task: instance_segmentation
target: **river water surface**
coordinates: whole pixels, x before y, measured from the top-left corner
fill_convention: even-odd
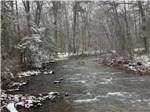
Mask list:
[[[47,101],[39,108],[28,110],[31,112],[150,112],[150,76],[140,76],[132,74],[127,73],[113,68],[108,67],[104,67],[95,63],[93,58],[86,58],[82,59],[74,59],[61,61],[56,63],[53,69],[55,70],[55,74],[51,75],[46,75],[40,74],[42,75],[30,77],[26,79],[30,83],[26,86],[25,86],[17,93],[28,94],[47,93],[51,91],[65,93],[69,93],[70,96],[63,98],[58,101],[54,102]],[[64,79],[61,84],[54,84],[53,81],[61,79],[60,78]]]

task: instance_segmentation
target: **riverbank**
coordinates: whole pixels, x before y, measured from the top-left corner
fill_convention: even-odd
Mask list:
[[[23,78],[28,77],[36,77],[38,75],[51,75],[55,72],[48,70],[50,71],[44,70],[43,71],[37,70],[33,70],[29,71],[23,72],[18,73],[16,78],[14,79],[16,80],[11,81],[9,85],[5,89],[1,90],[1,111],[4,112],[7,110],[10,112],[16,112],[24,110],[23,112],[28,109],[38,107],[42,105],[42,101],[43,102],[47,100],[51,100],[51,101],[55,99],[56,97],[60,96],[60,94],[56,92],[50,92],[43,94],[39,93],[39,94],[32,95],[26,94],[25,95],[19,94],[15,94],[15,92],[19,91],[21,88],[29,84],[30,82],[27,81]]]
[[[16,94],[16,92],[19,92],[21,88],[25,87],[26,86],[31,82],[25,79],[28,77],[35,77],[39,75],[53,75],[54,73],[54,71],[52,70],[54,63],[54,62],[52,63],[47,63],[43,66],[45,67],[34,69],[28,70],[24,70],[24,71],[16,73],[15,76],[10,72],[10,74],[12,74],[11,80],[4,86],[2,86],[1,91],[1,108],[0,108],[2,112],[8,112],[6,111],[13,112],[17,112],[21,110],[23,112],[28,110],[28,109],[37,107],[41,106],[43,101],[49,100],[51,101],[55,99],[55,97],[61,96],[60,95],[60,94],[56,92],[50,92],[52,91],[42,94],[41,93],[35,94]],[[5,80],[3,80],[4,82],[5,84]]]
[[[130,59],[125,58],[121,57],[117,57],[104,59],[100,59],[97,61],[101,64],[108,66],[117,68],[121,70],[123,70],[127,72],[141,75],[150,75],[150,56],[148,55],[142,55],[138,56],[134,56],[132,60]]]

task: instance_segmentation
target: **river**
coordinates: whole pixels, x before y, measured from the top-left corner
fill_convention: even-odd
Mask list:
[[[51,91],[63,93],[68,93],[69,96],[58,100],[54,102],[46,101],[42,106],[38,108],[30,109],[29,112],[150,112],[150,76],[141,76],[124,72],[117,69],[102,66],[94,62],[95,58],[81,58],[77,59],[72,59],[68,60],[60,61],[55,64],[53,68],[55,72],[53,75],[44,75],[42,74],[37,76],[27,77],[26,80],[28,80],[29,84],[21,88],[16,94],[28,94],[47,93]],[[54,84],[54,81],[60,79],[60,77],[64,79],[61,84]]]

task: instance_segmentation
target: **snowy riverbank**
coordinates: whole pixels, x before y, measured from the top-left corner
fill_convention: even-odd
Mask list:
[[[107,62],[106,60],[101,63],[108,65],[109,66],[110,66],[119,68],[126,71],[131,72],[142,75],[150,75],[150,56],[148,55],[143,55],[137,56],[135,55],[132,60],[121,57],[116,57],[111,59],[107,59]]]
[[[12,82],[9,84],[7,89],[5,90],[1,90],[1,110],[4,111],[2,110],[7,110],[11,112],[18,112],[19,109],[28,109],[32,107],[37,107],[42,105],[41,103],[46,100],[53,100],[55,97],[61,95],[57,92],[50,92],[46,94],[40,94],[39,92],[39,94],[35,96],[31,95],[14,94],[9,94],[12,92],[19,91],[21,87],[26,85],[30,82],[24,81],[19,81],[21,82],[17,81],[19,82],[15,81],[17,82]],[[42,72],[42,71],[37,70],[37,71],[32,70],[32,71],[21,72],[17,74],[17,75],[20,80],[24,80],[21,78],[26,77],[27,77],[39,75],[41,74],[46,75],[53,74],[53,71],[46,71],[46,70]]]
[[[28,109],[32,107],[37,107],[42,105],[41,103],[46,100],[52,100],[56,97],[59,96],[59,93],[55,92],[48,92],[50,93],[43,95],[45,94],[39,94],[38,96],[28,95],[24,96],[20,94],[18,95],[7,94],[4,92],[2,92],[1,95],[1,110],[4,111],[2,110],[6,109],[10,112],[18,112],[18,110],[23,108],[24,109]]]

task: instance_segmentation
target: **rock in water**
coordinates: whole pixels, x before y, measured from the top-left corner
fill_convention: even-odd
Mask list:
[[[54,71],[50,71],[49,74],[54,74]]]
[[[140,66],[143,64],[141,62],[137,62],[137,65]]]
[[[62,82],[60,81],[54,81],[54,84],[60,84]]]
[[[61,81],[64,79],[62,78],[58,79]]]
[[[70,95],[69,93],[65,93],[66,98],[67,96],[71,96]]]

